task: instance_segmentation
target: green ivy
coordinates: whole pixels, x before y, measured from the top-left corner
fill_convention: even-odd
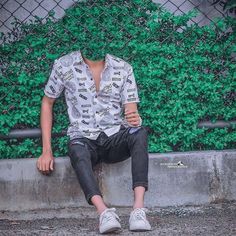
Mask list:
[[[101,46],[105,52],[122,58],[132,64],[140,94],[139,111],[143,120],[143,125],[149,128],[149,152],[161,152],[203,150],[214,149],[218,150],[235,148],[235,127],[210,129],[197,127],[198,122],[206,120],[212,121],[221,120],[229,121],[236,119],[235,95],[236,87],[236,66],[235,59],[236,47],[235,42],[236,22],[235,18],[216,19],[209,25],[201,27],[196,24],[189,24],[190,20],[199,13],[194,10],[182,15],[175,16],[159,5],[154,3],[150,0],[141,0],[111,1],[99,0],[95,2],[90,0],[77,3],[67,10],[65,16],[57,21],[54,17],[54,12],[50,12],[45,24],[39,16],[29,23],[21,23],[15,19],[14,29],[7,43],[7,35],[2,34],[1,38],[4,42],[0,47],[2,69],[0,75],[1,82],[0,91],[1,97],[0,112],[0,133],[7,134],[14,128],[31,128],[40,127],[40,116],[41,100],[44,94],[43,89],[48,79],[52,64],[55,59],[74,50],[97,48],[99,39],[103,39]],[[43,149],[41,139],[32,139],[16,140],[0,140],[0,158],[13,158],[38,157]],[[53,132],[60,132],[68,127],[69,123],[64,96],[56,100],[53,111]],[[67,155],[67,146],[68,136],[60,138],[52,138],[52,144],[55,156]]]

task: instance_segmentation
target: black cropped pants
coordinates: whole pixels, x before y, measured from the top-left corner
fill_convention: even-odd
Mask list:
[[[132,175],[132,187],[133,189],[138,186],[143,186],[147,192],[148,188],[148,135],[147,131],[143,126],[135,127],[126,127],[122,125],[119,131],[109,137],[102,131],[96,140],[92,140],[85,137],[71,140],[68,143],[68,154],[70,158],[71,164],[77,176],[78,180],[87,200],[88,204],[92,205],[91,198],[95,195],[99,195],[102,197],[98,184],[94,175],[93,168],[98,162],[113,163],[123,161],[131,157]]]

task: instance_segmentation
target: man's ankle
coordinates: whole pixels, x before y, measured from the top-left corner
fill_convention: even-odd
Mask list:
[[[100,215],[107,209],[109,208],[107,207],[103,207],[105,208],[97,209],[98,214]]]
[[[139,208],[144,208],[144,205],[142,204],[136,204],[134,205],[133,206],[133,210]]]
[[[99,195],[94,195],[91,199],[92,204],[96,207],[98,214],[100,214],[105,210],[108,208],[104,202],[101,196]]]

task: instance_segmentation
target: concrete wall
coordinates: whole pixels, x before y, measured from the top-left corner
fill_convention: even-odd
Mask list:
[[[185,205],[197,205],[229,200],[236,200],[236,150],[225,150],[223,151],[180,152],[182,153],[149,154],[149,190],[146,194],[145,202],[147,207]],[[55,208],[79,206],[89,206],[86,202],[73,169],[70,162],[69,157],[58,157],[55,162],[55,169],[50,176],[46,176],[40,173],[36,167],[36,158],[0,160],[0,210],[23,210],[43,208]],[[97,167],[95,172],[105,199],[106,203],[116,206],[131,206],[133,197],[131,189],[131,164],[130,159],[123,162],[108,165],[104,164]]]

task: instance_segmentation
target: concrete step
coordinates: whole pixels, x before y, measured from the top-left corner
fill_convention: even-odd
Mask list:
[[[156,207],[190,205],[198,205],[231,200],[236,200],[236,150],[226,150],[222,151],[179,152],[160,154],[149,154],[149,190],[146,194],[145,203],[147,207]],[[26,210],[43,208],[47,208],[55,209],[63,207],[87,207],[88,205],[80,188],[77,178],[71,165],[69,157],[58,157],[55,161],[55,169],[48,177],[40,173],[36,166],[37,158],[12,159],[4,159],[0,160],[0,210]],[[131,187],[132,180],[131,175],[131,158],[117,164],[104,164],[97,166],[95,172],[106,203],[115,206],[131,206],[133,198]]]

